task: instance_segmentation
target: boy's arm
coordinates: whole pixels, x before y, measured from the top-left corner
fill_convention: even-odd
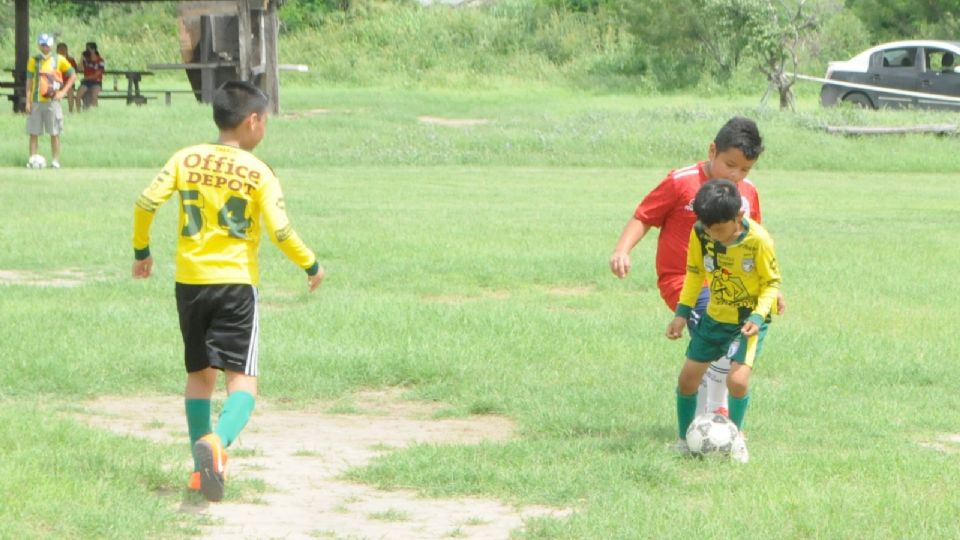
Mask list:
[[[707,276],[702,260],[700,240],[696,233],[696,226],[691,231],[688,245],[686,275],[675,313],[675,317],[668,326],[667,337],[671,339],[676,339],[682,336],[682,331],[691,315],[699,297],[704,282]]]
[[[629,253],[632,249],[646,234],[653,227],[661,227],[666,219],[667,215],[675,208],[677,200],[677,192],[672,175],[668,175],[654,189],[650,191],[638,205],[631,220],[626,225],[615,248],[610,260],[611,271],[619,278],[625,277],[629,272],[631,265]]]
[[[134,278],[146,278],[150,276],[153,261],[149,250],[150,238],[150,229],[157,209],[173,195],[176,185],[177,155],[170,159],[150,185],[141,193],[134,206],[133,223],[133,245],[135,260],[132,273]]]
[[[62,99],[73,85],[76,80],[76,74],[74,68],[65,57],[59,55],[59,61],[57,69],[66,76],[60,91],[57,92],[56,99]]]
[[[631,264],[629,253],[633,248],[646,234],[652,226],[642,222],[636,218],[632,218],[626,225],[617,243],[613,253],[610,259],[610,267],[612,272],[619,278],[623,278],[630,272]]]
[[[758,251],[756,265],[761,282],[757,305],[747,320],[759,327],[771,313],[778,300],[780,293],[781,277],[772,241],[764,243]]]
[[[306,271],[308,278],[308,287],[311,292],[320,284],[324,276],[324,270],[319,264],[315,254],[310,250],[293,229],[286,211],[282,191],[278,180],[272,175],[263,182],[257,192],[260,198],[260,203],[264,218],[264,224],[271,239],[290,260]]]

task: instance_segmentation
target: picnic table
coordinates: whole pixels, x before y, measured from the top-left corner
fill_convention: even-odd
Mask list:
[[[121,75],[125,77],[127,81],[127,88],[125,94],[121,93],[110,93],[102,92],[97,99],[125,99],[127,104],[134,104],[141,105],[146,104],[149,98],[141,93],[140,86],[140,82],[144,76],[153,75],[153,72],[140,70],[105,70],[103,75],[114,75],[114,81],[113,88],[114,92],[119,92],[117,81]]]

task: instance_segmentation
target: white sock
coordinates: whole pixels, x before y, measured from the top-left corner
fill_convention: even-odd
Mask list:
[[[730,367],[730,360],[725,356],[711,363],[704,377],[706,383],[705,412],[713,412],[719,409],[727,410],[728,406],[728,392],[726,382],[727,377]]]
[[[705,374],[700,383],[697,394],[696,417],[707,412],[707,406],[708,386],[707,375]]]

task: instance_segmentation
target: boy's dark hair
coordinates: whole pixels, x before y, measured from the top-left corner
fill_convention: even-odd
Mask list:
[[[693,202],[693,209],[701,224],[708,227],[718,223],[735,220],[742,207],[742,200],[739,191],[734,183],[725,179],[715,179],[704,183],[698,191]]]
[[[269,99],[260,89],[250,83],[242,81],[228,81],[219,87],[213,97],[213,115],[216,125],[221,129],[232,129],[238,126],[245,118],[254,113],[261,114],[265,112],[269,104]]]
[[[733,117],[720,129],[715,138],[714,142],[717,152],[722,152],[732,148],[740,149],[748,160],[756,160],[764,150],[758,127],[753,120],[743,117]]]

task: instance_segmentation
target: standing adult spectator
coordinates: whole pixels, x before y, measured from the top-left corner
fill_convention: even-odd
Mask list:
[[[74,112],[76,105],[76,110],[80,111],[80,103],[78,94],[75,84],[72,84],[66,88],[67,92],[65,96],[67,99],[70,113]],[[67,43],[62,42],[57,44],[57,54],[67,59],[74,71],[78,72],[78,66],[75,58],[69,55]]]
[[[50,134],[52,155],[51,167],[60,168],[60,137],[63,127],[63,116],[60,101],[66,93],[66,88],[74,84],[76,77],[75,72],[66,59],[58,54],[51,54],[55,42],[53,36],[45,33],[39,36],[38,44],[41,54],[30,58],[27,64],[26,81],[26,99],[25,110],[29,114],[27,122],[30,156],[36,155],[38,151],[38,138],[45,132]]]
[[[90,106],[98,106],[98,97],[102,89],[102,83],[105,66],[105,62],[98,50],[96,42],[87,42],[85,50],[82,54],[81,62],[81,66],[83,73],[83,77],[78,95],[79,102],[82,102],[84,110]]]

